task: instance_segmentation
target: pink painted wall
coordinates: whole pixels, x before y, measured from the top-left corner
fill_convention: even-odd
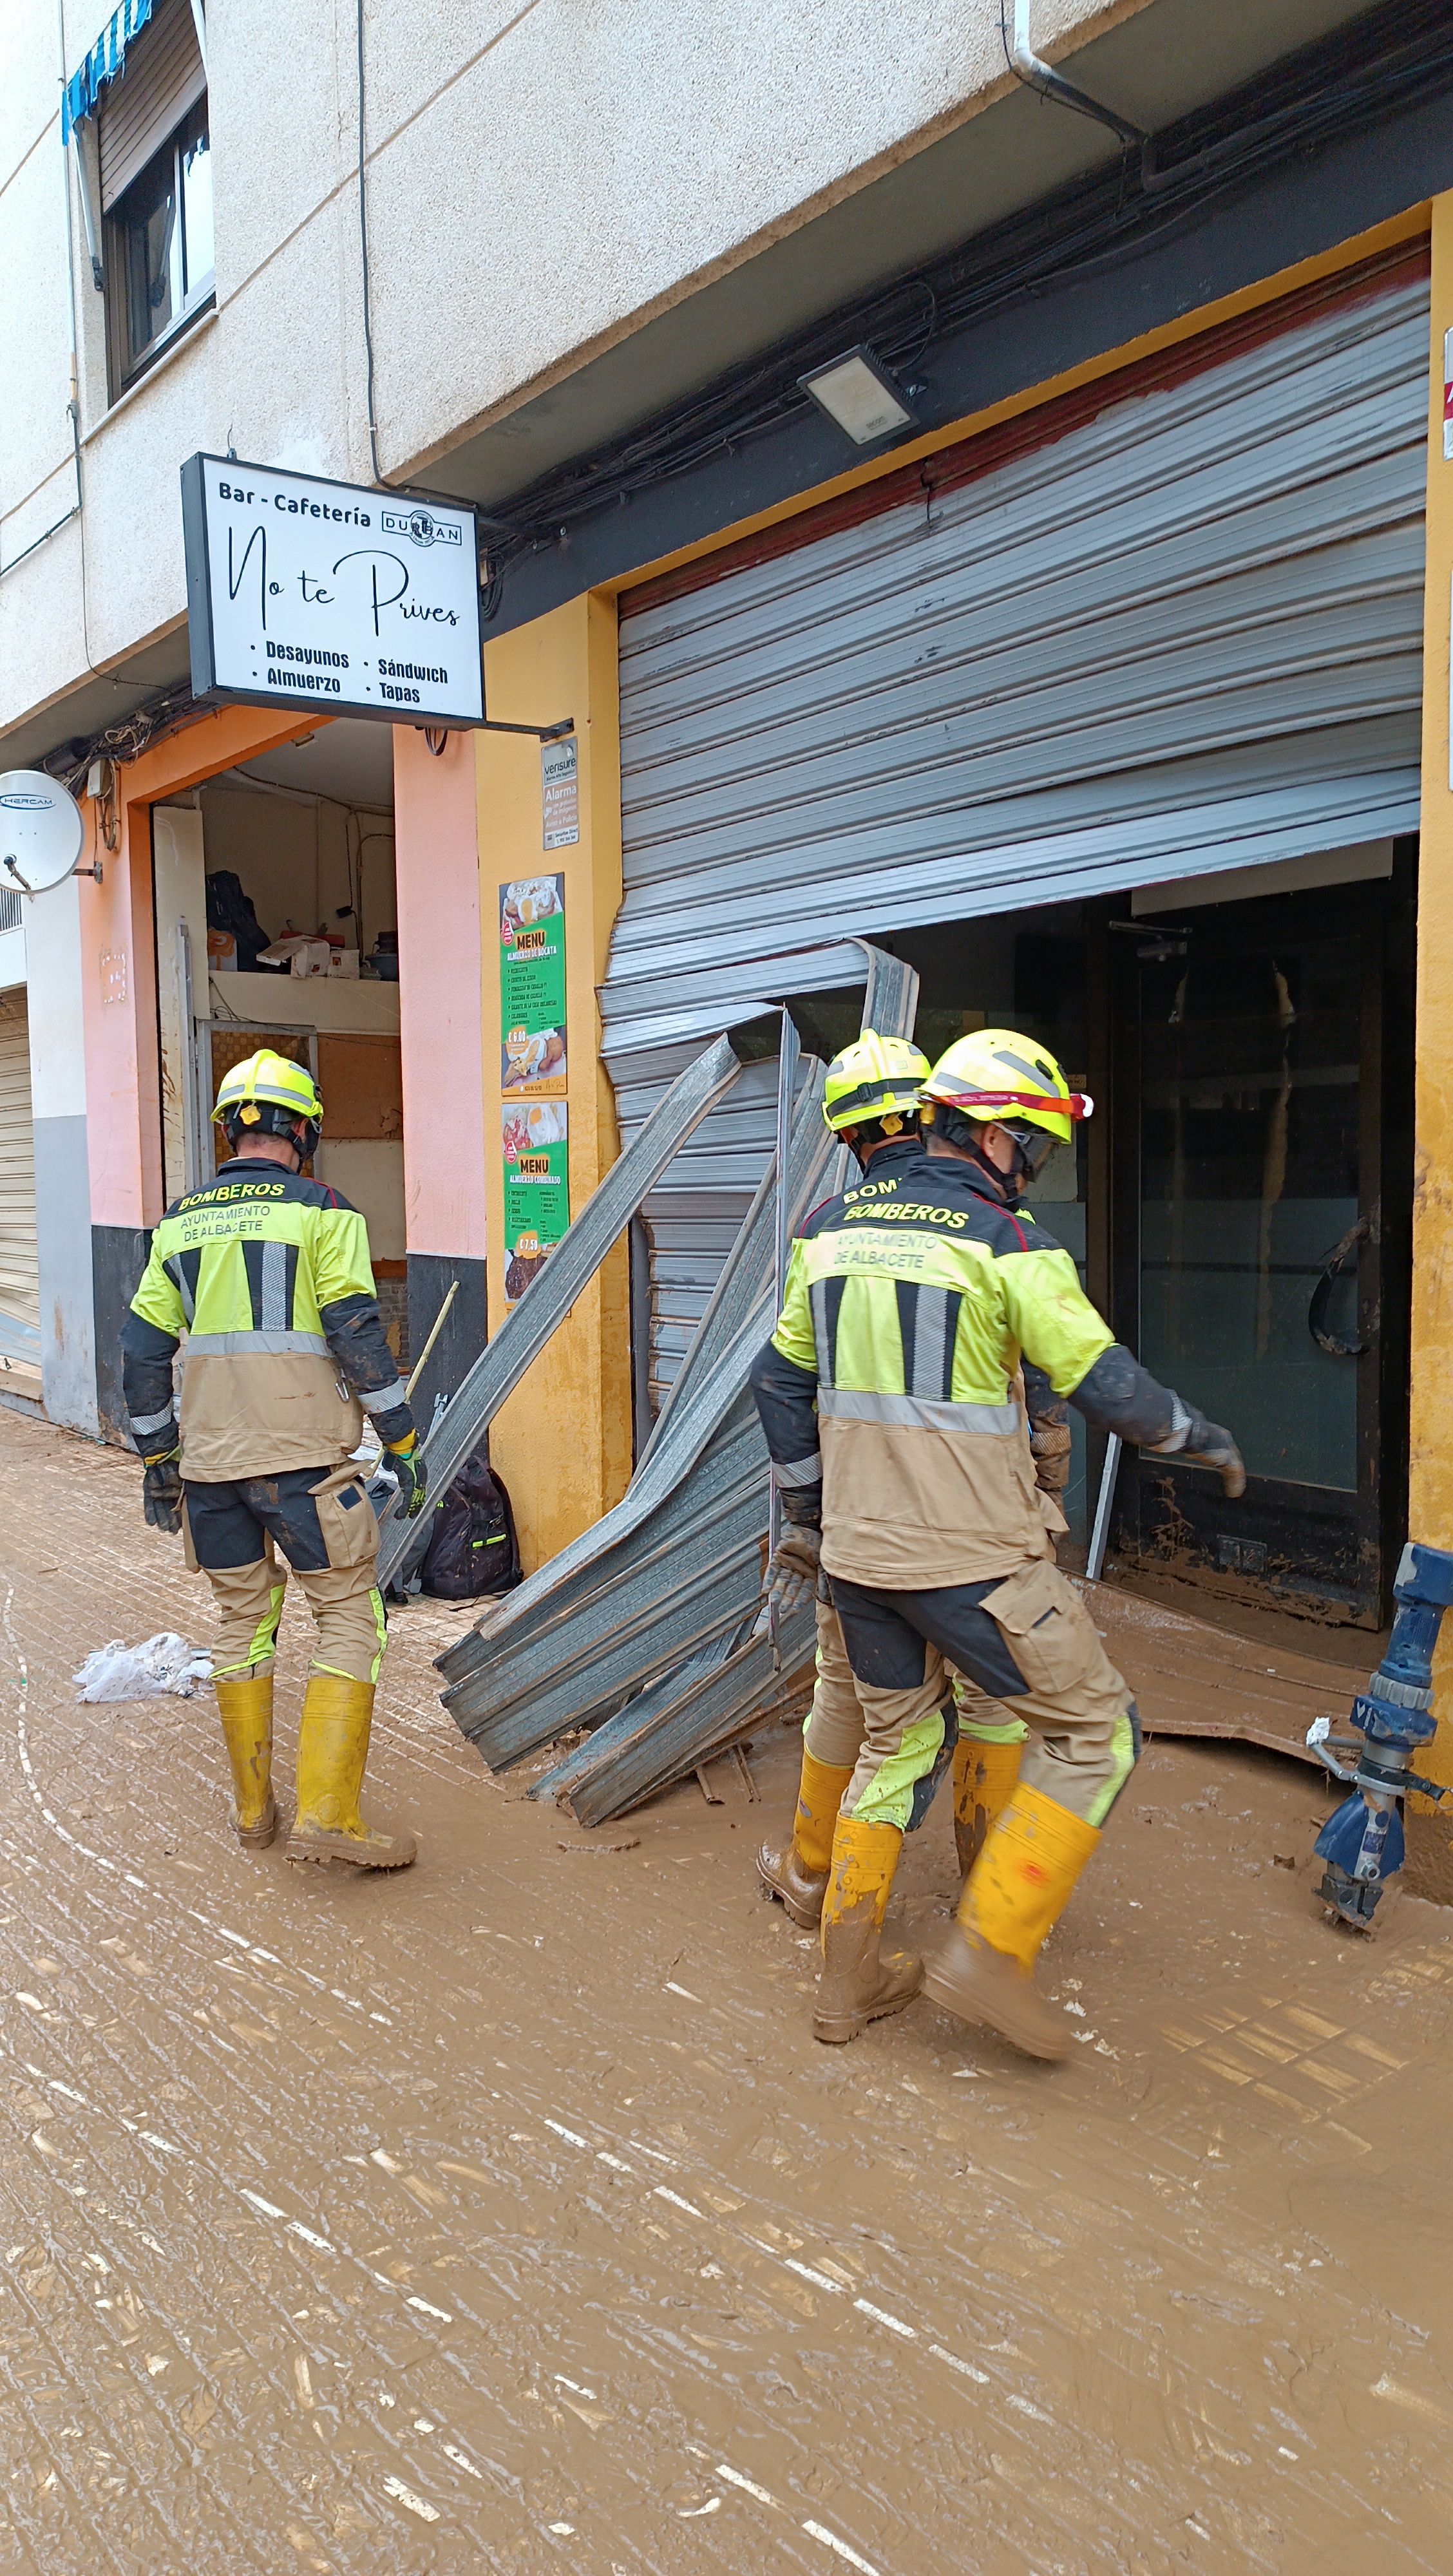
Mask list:
[[[442,756],[431,756],[422,733],[402,725],[393,731],[407,1249],[410,1253],[486,1258],[484,1095],[481,1018],[481,959],[474,744],[472,734],[450,733]]]
[[[161,1212],[162,1187],[149,804],[132,802],[123,805],[121,847],[108,851],[96,828],[97,806],[87,802],[88,831],[83,863],[100,858],[103,884],[80,880],[79,901],[88,1157],[93,1225],[139,1228],[155,1223]]]

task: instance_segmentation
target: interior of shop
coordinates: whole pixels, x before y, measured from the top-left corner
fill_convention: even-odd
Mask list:
[[[391,727],[339,718],[153,809],[153,860],[167,1198],[210,1177],[215,1167],[208,1112],[228,1066],[265,1044],[310,1065],[324,1100],[325,1128],[312,1169],[360,1208],[367,1221],[385,1327],[403,1365],[408,1364],[404,1172]]]
[[[1389,841],[1256,872],[1083,903],[929,926],[881,939],[920,971],[917,1039],[931,1060],[966,1029],[1009,1024],[1049,1046],[1096,1109],[1029,1197],[1114,1331],[1154,1373],[1235,1433],[1250,1472],[1246,1497],[1231,1505],[1208,1470],[1125,1451],[1116,1465],[1107,1565],[1120,1573],[1333,1625],[1381,1626],[1405,1523],[1412,1168],[1412,934],[1417,844]],[[1083,1564],[1105,1465],[1105,1446],[1074,1414],[1066,1564]],[[825,1058],[857,1031],[861,991],[807,996],[792,1007],[804,1045]]]

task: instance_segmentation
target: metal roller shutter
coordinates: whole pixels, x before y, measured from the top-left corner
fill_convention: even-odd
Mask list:
[[[127,50],[121,75],[104,92],[99,117],[98,145],[102,207],[106,213],[164,144],[206,89],[206,76],[188,0],[159,0],[151,19]]]
[[[28,1023],[25,994],[0,995],[0,1356],[38,1368],[40,1358],[38,1280]]]
[[[957,478],[933,479],[940,459],[893,479],[887,507],[855,494],[849,520],[794,544],[790,524],[720,577],[708,560],[623,609],[620,651],[625,890],[601,995],[606,1059],[627,1131],[702,1037],[786,992],[840,987],[862,973],[852,938],[1315,852],[1417,828],[1429,299],[1424,255],[1403,253],[1392,271],[1304,294],[1228,356],[1224,329],[1158,382],[1104,385],[958,449]],[[644,1211],[653,1238],[654,1376],[664,1382],[771,1149],[770,1086],[744,1083],[703,1126]]]

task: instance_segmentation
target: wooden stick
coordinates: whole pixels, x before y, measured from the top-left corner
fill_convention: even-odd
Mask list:
[[[423,1350],[406,1383],[405,1394],[406,1399],[411,1398],[416,1384],[432,1351],[441,1331],[459,1287],[457,1278],[452,1281],[440,1308]]]

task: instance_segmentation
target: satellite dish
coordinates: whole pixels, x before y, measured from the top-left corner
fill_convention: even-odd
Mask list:
[[[84,843],[84,820],[78,803],[61,783],[40,771],[16,770],[0,773],[0,886],[32,895],[53,888],[73,873]]]

